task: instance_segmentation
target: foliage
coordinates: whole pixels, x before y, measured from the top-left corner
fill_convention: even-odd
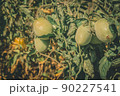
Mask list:
[[[85,80],[94,79],[116,79],[120,78],[120,62],[119,64],[120,58],[120,20],[120,4],[119,0],[0,0],[0,19],[1,17],[0,26],[0,48],[1,46],[0,53],[0,79],[37,79],[44,80],[48,79],[53,80],[59,79],[66,80],[70,79],[71,80],[81,79]],[[94,44],[96,45],[90,43],[84,46],[78,46],[75,40],[75,36],[77,28],[82,25],[90,25],[91,34],[94,35],[95,33],[94,27],[92,24],[93,21],[97,21],[93,17],[100,18],[106,18],[110,24],[110,28],[111,32],[115,32],[117,34],[116,39],[112,42],[108,43]],[[46,19],[52,24],[53,30],[53,34],[44,35],[37,38],[46,38],[46,37],[50,38],[50,43],[48,47],[45,52],[40,53],[36,51],[34,43],[34,38],[35,38],[32,26],[33,21],[40,17],[44,17]],[[18,48],[13,40],[17,37],[24,38],[26,46],[23,50],[21,44]]]

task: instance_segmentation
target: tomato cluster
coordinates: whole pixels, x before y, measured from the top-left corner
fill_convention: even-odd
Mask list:
[[[35,20],[33,24],[33,30],[35,34],[34,43],[35,41],[35,47],[38,52],[42,52],[45,51],[49,44],[49,37],[41,38],[38,37],[41,36],[45,36],[52,33],[52,24],[50,22],[43,18],[38,18],[40,19]]]
[[[91,31],[91,27],[89,25],[85,26],[83,25],[79,26],[76,32],[75,39],[77,44],[81,46],[82,46],[86,45],[90,43],[95,44],[99,44],[108,42],[112,42],[115,39],[116,35],[114,32],[113,34],[109,28],[109,24],[106,19],[102,18],[98,20],[96,18],[95,21],[97,22],[92,22],[93,26],[94,26],[95,34],[93,35]],[[33,30],[36,36],[42,36],[47,35],[51,33],[52,33],[52,25],[49,21],[44,18],[40,18],[36,20],[35,20],[33,24]],[[49,37],[45,37],[47,38],[38,38],[40,39],[36,38],[34,39],[35,43],[35,47],[37,51],[42,52],[47,48],[49,43],[48,40],[49,42]]]
[[[116,37],[116,36],[115,32],[111,32],[110,28],[108,27],[110,26],[107,20],[103,18],[102,18],[98,20],[97,21],[92,23],[94,26],[95,34],[93,35],[91,31],[89,26],[82,26],[84,25],[79,26],[79,28],[77,30],[76,34],[75,39],[78,45],[82,46],[86,45],[90,43],[95,44],[101,44],[103,42],[104,43],[108,43],[113,41]]]

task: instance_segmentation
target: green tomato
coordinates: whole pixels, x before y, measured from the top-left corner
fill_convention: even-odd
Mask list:
[[[52,25],[49,21],[44,18],[40,18],[36,20],[35,20],[33,24],[33,31],[37,36],[41,36],[51,34],[52,32]],[[50,38],[48,37],[44,38],[42,38],[40,39],[47,40]]]
[[[49,40],[41,40],[38,38],[34,38],[35,49],[39,52],[43,52],[47,49],[49,44]]]
[[[89,26],[85,26],[81,25],[82,26],[78,27],[75,37],[76,43],[81,46],[83,46],[89,44],[91,40],[92,36],[91,32],[90,34],[90,30]]]
[[[111,32],[109,28],[109,24],[106,19],[102,19],[98,20],[95,24],[95,32],[98,39],[105,43],[107,42],[111,42],[115,39],[116,35],[116,34]]]

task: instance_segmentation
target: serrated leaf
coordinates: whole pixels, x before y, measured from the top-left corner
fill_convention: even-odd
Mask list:
[[[81,59],[77,56],[76,55],[73,59],[73,62],[78,66],[79,66],[80,60]]]
[[[76,24],[77,28],[78,27],[83,24],[87,22],[88,20],[85,18],[80,18],[82,19],[78,19],[73,22]]]
[[[49,16],[47,17],[49,22],[53,25],[57,25],[56,21],[51,17]]]
[[[99,70],[101,79],[106,79],[107,73],[108,72],[110,67],[111,67],[112,64],[111,63],[107,58],[107,57],[104,56],[100,61],[99,63],[100,65],[99,66]]]
[[[111,50],[110,50],[104,54],[106,57],[113,57],[117,55],[116,53],[115,53]]]
[[[101,57],[101,61],[100,59],[99,64],[104,63],[105,63],[105,62],[107,58],[105,55],[102,59]]]
[[[112,61],[112,66],[118,66],[116,65],[120,64],[120,58],[118,58]]]
[[[94,76],[94,67],[89,58],[88,57],[85,61],[84,59],[83,69],[85,73],[86,73],[93,78]]]
[[[76,30],[76,28],[75,23],[71,23],[69,27],[69,29],[67,35],[68,36],[74,34],[74,33]]]

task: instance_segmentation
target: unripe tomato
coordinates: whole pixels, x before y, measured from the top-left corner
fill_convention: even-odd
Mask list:
[[[90,30],[89,26],[85,26],[81,25],[77,30],[75,37],[76,43],[79,45],[83,46],[89,44],[91,40],[92,36],[91,32],[90,34]]]
[[[37,36],[41,36],[46,35],[52,33],[52,25],[49,21],[44,18],[40,18],[36,20],[35,20],[33,24],[33,30]],[[48,40],[50,38],[45,38],[43,39]]]
[[[42,40],[38,38],[34,38],[35,47],[38,52],[43,52],[47,49],[49,44],[49,40]]]
[[[106,42],[111,42],[115,39],[116,35],[116,34],[111,32],[109,28],[109,24],[106,19],[102,19],[98,20],[95,24],[95,32],[98,39],[105,43]]]

